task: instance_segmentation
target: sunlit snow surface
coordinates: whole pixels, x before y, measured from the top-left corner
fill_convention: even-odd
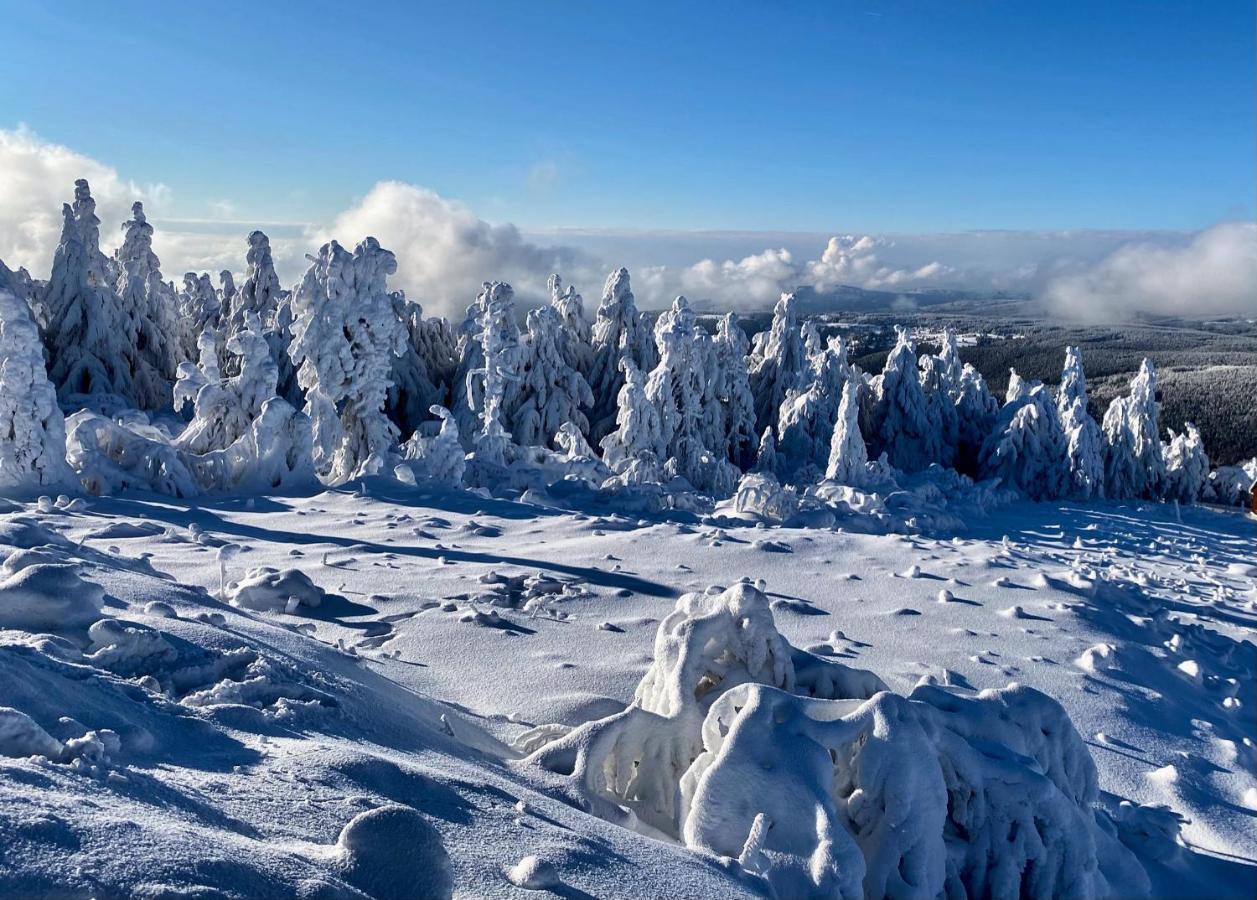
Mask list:
[[[583,515],[463,492],[439,493],[373,480],[309,498],[261,498],[188,506],[164,499],[99,499],[78,510],[28,503],[0,515],[0,708],[0,769],[0,896],[144,896],[200,888],[240,896],[511,896],[534,884],[563,896],[737,896],[762,890],[740,867],[602,821],[543,793],[547,780],[516,763],[511,741],[536,724],[576,725],[623,709],[651,662],[656,628],[684,592],[762,578],[779,631],[791,644],[874,673],[905,694],[924,676],[958,687],[1033,686],[1063,704],[1096,760],[1105,803],[1166,804],[1185,819],[1177,855],[1153,839],[1142,860],[1161,896],[1251,896],[1257,888],[1256,696],[1257,526],[1243,514],[1149,504],[1013,504],[952,538],[718,524],[679,514],[653,518]]]

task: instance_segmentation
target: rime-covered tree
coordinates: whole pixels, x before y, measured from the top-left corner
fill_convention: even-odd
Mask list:
[[[25,268],[19,267],[17,271],[10,270],[0,259],[0,291],[8,291],[29,307],[36,326],[41,334],[47,328],[48,320],[47,311],[43,308],[40,287]]]
[[[830,455],[830,445],[843,393],[843,387],[851,375],[845,344],[840,337],[834,337],[827,345],[810,356],[809,380],[805,388],[791,392],[780,408],[777,428],[779,456],[783,474],[787,480],[803,483],[815,481],[825,471]]]
[[[725,434],[724,445],[730,461],[743,471],[753,465],[758,444],[753,394],[750,387],[748,365],[749,343],[734,313],[730,312],[720,319],[714,341],[718,368],[722,376],[719,398],[723,406],[723,418]]]
[[[438,433],[429,437],[416,430],[401,448],[401,456],[408,461],[412,473],[419,477],[450,485],[462,485],[465,468],[465,454],[458,431],[458,426],[451,413],[444,406],[432,406],[430,412],[440,423]]]
[[[1159,433],[1159,404],[1156,398],[1157,382],[1155,369],[1150,360],[1144,358],[1139,371],[1130,383],[1130,391],[1127,396],[1114,398],[1103,419],[1102,428],[1105,439],[1105,495],[1121,499],[1132,498],[1156,499],[1162,489],[1165,472]]]
[[[681,295],[656,322],[655,337],[660,360],[647,379],[646,394],[658,411],[663,442],[661,456],[665,461],[665,475],[680,475],[699,490],[722,496],[732,492],[738,473],[726,458],[724,446],[714,449],[707,444],[717,439],[707,415],[703,400],[718,402],[709,389],[708,379],[720,377],[720,373],[712,370],[710,337],[697,326],[696,317],[686,298]]]
[[[242,327],[245,315],[249,313],[255,314],[264,327],[272,327],[284,296],[274,265],[269,238],[263,231],[255,230],[248,235],[247,268],[245,280],[229,302],[225,300],[222,312],[226,333],[230,334]]]
[[[949,327],[944,333],[939,354],[922,356],[919,360],[919,377],[927,403],[932,407],[930,418],[938,420],[940,427],[939,441],[940,453],[937,463],[949,467],[953,466],[959,449],[960,437],[960,418],[956,404],[961,388],[963,366],[959,358],[957,341],[954,333]]]
[[[276,396],[278,373],[260,323],[255,314],[245,314],[241,329],[228,338],[226,352],[236,360],[237,374],[225,379],[221,376],[215,344],[218,333],[206,330],[201,340],[199,365],[181,364],[174,392],[175,406],[182,406],[191,395],[193,407],[193,419],[175,442],[176,446],[197,453],[226,449],[248,431],[255,419],[261,415],[263,405]]]
[[[1064,496],[1070,489],[1069,472],[1066,457],[1066,439],[1049,390],[1038,382],[1028,383],[1014,372],[1010,379],[1009,398],[998,417],[995,428],[984,446],[981,461],[981,471],[984,477],[999,477],[1004,485],[1016,488],[1032,500],[1054,499]]]
[[[1210,462],[1198,430],[1192,423],[1186,422],[1182,434],[1169,429],[1170,441],[1162,446],[1166,472],[1163,493],[1166,499],[1188,504],[1197,502],[1209,480]]]
[[[585,314],[582,296],[569,284],[565,290],[560,275],[554,273],[548,281],[551,305],[556,311],[562,324],[560,349],[567,364],[584,378],[589,378],[593,364],[592,328]]]
[[[661,423],[657,407],[648,397],[646,377],[629,356],[621,359],[624,382],[617,396],[616,429],[602,439],[601,446],[604,462],[617,475],[632,474],[634,483],[659,480],[660,475],[660,457],[665,447]]]
[[[306,410],[313,427],[316,471],[332,484],[356,477],[373,458],[380,459],[396,442],[397,430],[384,412],[393,358],[403,352],[405,331],[394,313],[391,297],[385,287],[386,277],[396,271],[396,258],[369,236],[350,253],[334,241],[323,245],[291,302],[295,316],[290,354],[302,389],[306,392]]]
[[[888,356],[882,373],[874,382],[874,398],[871,421],[876,452],[885,453],[891,466],[906,472],[919,471],[940,460],[942,455],[941,436],[942,428],[937,408],[927,400],[918,377],[915,347],[906,329],[897,327],[897,344]]]
[[[237,292],[233,273],[229,270],[224,269],[219,272],[219,280],[220,284],[218,292],[219,308],[219,315],[224,310],[229,310],[234,302]]]
[[[859,427],[860,408],[858,379],[848,378],[844,383],[836,422],[831,439],[825,478],[840,484],[858,488],[865,486],[868,479],[868,462],[867,449]]]
[[[466,448],[470,449],[480,428],[483,409],[483,379],[472,376],[483,369],[484,363],[482,347],[479,339],[480,323],[485,295],[483,290],[466,309],[464,319],[455,331],[457,367],[452,387],[453,403],[451,410]]]
[[[403,435],[412,435],[423,422],[431,418],[433,408],[439,408],[448,414],[450,388],[457,366],[455,338],[446,319],[423,316],[422,306],[406,298],[402,291],[391,294],[395,314],[405,329],[407,335],[402,355],[393,359],[392,382],[389,390],[388,413]]]
[[[971,476],[977,474],[981,449],[998,416],[1000,404],[990,391],[984,378],[976,368],[966,362],[960,373],[954,404],[957,415],[957,447],[954,464],[958,471]]]
[[[550,306],[532,310],[527,315],[522,350],[523,362],[510,416],[515,442],[524,446],[552,446],[555,435],[564,423],[574,424],[582,434],[588,432],[588,423],[583,410],[593,407],[594,397],[584,377],[569,364],[562,350],[566,328],[555,307]]]
[[[588,381],[596,400],[590,418],[590,441],[597,443],[614,428],[617,415],[616,399],[624,378],[620,360],[627,357],[643,372],[649,372],[657,362],[653,338],[636,307],[627,269],[620,268],[608,276],[592,330],[593,359]]]
[[[777,424],[780,408],[790,391],[800,388],[806,379],[807,365],[806,349],[799,328],[793,294],[783,294],[775,306],[770,328],[758,345],[750,361],[749,381],[755,400],[757,429],[773,427]]]
[[[1082,499],[1104,496],[1104,443],[1099,427],[1088,410],[1089,402],[1086,380],[1079,347],[1066,347],[1065,362],[1057,395],[1057,411],[1067,442],[1067,462],[1070,474],[1070,495]]]
[[[0,495],[23,495],[72,485],[76,479],[66,461],[66,438],[64,418],[57,402],[56,393],[46,374],[42,346],[34,319],[26,301],[0,287]]]
[[[51,367],[49,375],[61,398],[73,395],[115,395],[131,405],[139,405],[135,382],[136,356],[131,317],[110,284],[108,259],[99,251],[99,222],[87,180],[76,180],[74,204],[63,206],[63,231],[55,254],[51,274],[42,295],[41,304],[49,316],[45,340]]]
[[[479,382],[481,405],[479,428],[473,440],[477,459],[494,465],[503,465],[510,461],[511,433],[504,427],[508,395],[518,384],[521,361],[521,352],[515,316],[514,295],[511,285],[499,282],[486,282],[478,299],[477,335],[483,365],[468,375],[468,391],[470,395],[473,381]]]
[[[115,289],[130,320],[129,333],[134,348],[133,379],[135,401],[143,408],[157,408],[167,403],[176,366],[185,356],[181,346],[182,328],[175,294],[162,279],[159,260],[152,249],[153,227],[148,223],[141,202],[132,205],[132,218],[123,224],[124,238],[114,257],[112,269],[116,274]]]
[[[177,303],[182,325],[180,329],[181,354],[184,359],[191,359],[198,350],[200,336],[207,330],[217,330],[220,322],[223,301],[218,291],[214,289],[210,276],[206,273],[186,272],[183,277],[183,286],[177,296]]]
[[[772,428],[765,428],[760,438],[755,461],[751,469],[752,472],[771,475],[775,478],[780,465],[775,439]]]

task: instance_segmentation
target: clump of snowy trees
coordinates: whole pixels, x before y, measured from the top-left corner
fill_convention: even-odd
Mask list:
[[[0,402],[0,488],[11,491],[74,482],[99,492],[138,487],[183,495],[332,483],[372,474],[492,485],[503,472],[532,466],[616,491],[650,485],[666,493],[795,501],[816,484],[872,493],[933,472],[999,483],[1033,499],[1157,499],[1243,503],[1257,478],[1257,465],[1212,469],[1197,428],[1161,434],[1155,369],[1148,360],[1098,423],[1093,416],[1080,352],[1070,346],[1057,389],[1013,375],[1002,404],[974,367],[962,361],[955,334],[944,333],[937,354],[919,354],[910,331],[901,329],[880,373],[867,373],[851,363],[845,341],[800,318],[793,295],[781,295],[768,329],[749,338],[733,313],[705,326],[684,296],[656,316],[638,311],[627,269],[611,271],[592,319],[577,289],[553,275],[542,303],[526,309],[508,283],[486,282],[457,328],[386,285],[397,260],[371,236],[350,251],[333,241],[321,247],[295,289],[283,289],[267,235],[254,230],[244,243],[244,276],[188,272],[179,287],[163,279],[145,209],[136,202],[113,257],[100,251],[100,223],[87,181],[77,181],[47,282],[0,265],[4,392]]]

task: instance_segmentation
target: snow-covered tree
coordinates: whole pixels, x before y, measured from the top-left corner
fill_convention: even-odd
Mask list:
[[[962,368],[954,401],[957,417],[957,448],[954,463],[957,470],[967,475],[977,475],[981,449],[994,424],[1000,408],[999,402],[990,391],[984,378],[976,368],[966,362]]]
[[[627,269],[620,268],[608,276],[592,330],[593,360],[588,381],[595,398],[595,405],[590,416],[590,441],[597,443],[614,428],[617,415],[617,400],[624,377],[620,359],[627,357],[643,372],[649,372],[657,362],[654,342],[649,329],[637,310]]]
[[[1067,460],[1070,473],[1071,495],[1080,499],[1104,496],[1104,444],[1099,427],[1088,410],[1089,402],[1086,380],[1079,347],[1066,347],[1066,356],[1061,380],[1057,394],[1057,410],[1067,441]]]
[[[719,321],[714,342],[718,367],[722,377],[719,398],[723,406],[724,444],[729,460],[740,469],[745,470],[753,465],[758,444],[753,394],[749,383],[748,358],[749,343],[733,312],[729,312]]]
[[[830,445],[845,384],[852,376],[845,345],[841,337],[834,337],[827,345],[810,356],[809,381],[804,388],[790,392],[780,408],[777,427],[778,449],[783,475],[789,480],[802,483],[816,481],[825,470],[830,456]]]
[[[397,438],[397,430],[384,412],[393,358],[404,350],[405,330],[393,311],[392,299],[385,288],[386,277],[396,271],[396,258],[369,236],[350,253],[334,241],[323,245],[291,302],[295,316],[290,355],[297,368],[299,385],[306,393],[306,409],[314,430],[315,467],[321,476],[333,483],[347,480],[364,471],[368,462],[389,452]],[[248,307],[252,309],[259,294],[254,290]]]
[[[1164,494],[1165,498],[1187,504],[1193,503],[1200,498],[1209,479],[1210,463],[1198,430],[1192,423],[1186,422],[1182,434],[1169,429],[1170,441],[1163,445],[1163,456],[1166,468]]]
[[[448,414],[449,395],[457,364],[455,337],[446,318],[424,317],[421,305],[405,298],[404,292],[393,292],[392,299],[395,314],[402,323],[407,335],[403,353],[394,359],[388,403],[388,413],[403,435],[413,434],[432,414],[431,410],[437,406]]]
[[[658,481],[660,474],[660,458],[666,447],[657,406],[648,398],[646,377],[629,356],[624,356],[620,362],[623,372],[623,384],[617,396],[617,428],[600,441],[604,462],[617,475],[633,472],[637,483],[644,481]]]
[[[551,297],[550,304],[558,314],[562,325],[560,349],[567,364],[583,377],[588,378],[593,365],[592,328],[585,315],[582,296],[570,285],[564,289],[561,277],[554,273],[548,282]]]
[[[208,329],[215,330],[219,327],[223,301],[221,295],[214,288],[208,273],[186,272],[183,277],[183,286],[177,296],[177,305],[181,321],[180,336],[181,354],[184,359],[190,359],[198,350],[201,335]]]
[[[963,365],[959,359],[958,346],[954,332],[949,327],[944,333],[939,354],[922,356],[919,360],[919,377],[927,403],[932,407],[929,418],[938,420],[940,427],[939,441],[940,453],[937,462],[950,468],[955,463],[960,441],[960,418],[956,403],[960,394]]]
[[[984,446],[981,461],[982,477],[999,477],[1004,485],[1016,488],[1032,500],[1055,499],[1066,495],[1070,487],[1069,471],[1066,458],[1067,441],[1049,390],[1039,382],[1029,383],[1019,377],[1014,370],[1010,379],[1009,400],[1000,412],[995,428]]]
[[[1103,418],[1102,428],[1105,439],[1105,494],[1110,497],[1155,499],[1162,490],[1165,472],[1159,432],[1159,404],[1156,398],[1157,385],[1155,368],[1149,359],[1144,359],[1136,376],[1131,380],[1129,396],[1114,398]]]
[[[229,310],[234,302],[237,292],[233,273],[229,270],[224,269],[220,271],[219,275],[220,285],[218,292],[219,308],[219,315],[224,310]]]
[[[115,395],[131,405],[139,405],[135,384],[136,354],[131,317],[110,284],[108,259],[99,251],[99,222],[87,180],[76,180],[74,204],[63,206],[63,229],[49,278],[39,303],[47,312],[46,346],[51,363],[50,378],[61,398],[73,395]]]
[[[876,452],[885,453],[891,465],[906,472],[920,471],[942,458],[942,428],[937,406],[928,402],[918,377],[915,346],[906,329],[897,327],[897,344],[888,356],[882,374],[874,380],[873,405],[871,416],[872,437]]]
[[[174,291],[162,279],[159,260],[152,249],[153,228],[147,221],[141,202],[132,205],[132,218],[123,224],[124,240],[116,252],[111,269],[116,272],[115,289],[130,320],[128,332],[134,348],[133,378],[134,396],[138,406],[148,409],[158,408],[167,402],[176,365],[184,358],[181,339],[183,329]]]
[[[749,381],[755,400],[757,428],[761,429],[776,426],[781,406],[791,390],[799,389],[806,379],[807,365],[806,349],[799,329],[794,294],[783,294],[775,306],[770,328],[757,347],[750,361]]]
[[[772,428],[765,428],[760,438],[755,461],[750,471],[767,475],[771,475],[776,479],[776,474],[780,467],[780,461]]]
[[[477,458],[490,464],[503,465],[510,461],[511,434],[505,427],[506,406],[509,392],[516,388],[519,379],[521,352],[515,318],[514,295],[511,285],[499,282],[486,282],[478,299],[477,335],[482,363],[479,369],[469,373],[467,386],[468,394],[472,393],[472,382],[478,383],[482,403],[479,426],[474,443]]]
[[[247,268],[246,279],[232,298],[224,303],[222,314],[226,322],[226,332],[230,334],[242,327],[245,315],[250,312],[256,315],[264,327],[272,327],[284,296],[274,265],[269,238],[263,231],[255,230],[248,235]]]
[[[174,443],[177,447],[197,453],[226,449],[248,431],[256,418],[261,415],[263,405],[276,395],[278,371],[256,315],[246,314],[241,328],[227,340],[227,353],[235,359],[236,375],[223,379],[218,368],[217,332],[204,331],[200,344],[200,363],[181,363],[174,393],[176,407],[182,407],[191,396],[194,417]]]
[[[709,393],[709,378],[720,378],[720,373],[712,371],[713,363],[710,352],[710,337],[697,326],[696,317],[686,298],[681,295],[657,321],[655,332],[659,361],[647,380],[646,395],[658,411],[663,440],[661,457],[665,460],[665,475],[680,475],[697,489],[721,496],[732,492],[739,474],[726,458],[724,446],[714,449],[706,443],[715,440],[722,429],[711,427],[704,406],[705,397],[715,401],[714,393]]]
[[[0,495],[24,494],[73,485],[75,478],[66,461],[66,438],[64,418],[58,405],[55,391],[47,377],[39,334],[28,304],[8,290],[0,289]]]
[[[564,423],[572,423],[583,433],[588,432],[588,422],[582,410],[592,408],[594,401],[592,393],[583,376],[569,364],[563,353],[565,326],[556,307],[549,306],[528,311],[522,350],[523,363],[517,387],[513,394],[513,408],[510,416],[515,442],[524,446],[551,446],[554,437]]]
[[[33,279],[25,268],[19,267],[17,271],[10,270],[0,259],[0,291],[7,291],[15,296],[30,308],[34,322],[41,335],[47,327],[48,315],[42,304],[40,285]]]
[[[859,488],[866,484],[868,477],[868,461],[867,450],[859,425],[859,383],[857,378],[848,378],[843,385],[840,405],[830,444],[830,449],[825,477],[839,484]]]
[[[462,485],[465,468],[465,455],[455,419],[447,409],[436,404],[428,411],[440,421],[438,432],[429,438],[416,430],[401,448],[401,454],[414,475],[452,486]]]

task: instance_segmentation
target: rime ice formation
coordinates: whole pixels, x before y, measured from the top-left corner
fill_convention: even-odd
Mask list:
[[[439,483],[455,486],[462,485],[465,468],[465,456],[456,421],[448,410],[440,406],[433,406],[429,412],[439,420],[439,431],[429,438],[416,431],[401,449],[403,459],[412,476],[433,480]]]
[[[588,378],[592,369],[593,363],[592,328],[585,315],[583,299],[570,284],[564,289],[561,277],[555,273],[548,281],[551,307],[557,312],[561,323],[560,336],[560,347],[565,363],[583,377]]]
[[[795,298],[793,294],[783,294],[775,306],[770,329],[754,347],[750,359],[749,381],[755,399],[756,421],[758,430],[776,426],[780,409],[791,390],[797,389],[806,377],[807,364],[806,353],[797,318]]]
[[[152,250],[153,227],[148,223],[141,202],[132,205],[132,219],[123,224],[124,239],[114,256],[113,267],[117,274],[114,285],[122,308],[130,317],[129,332],[135,353],[133,377],[136,401],[143,408],[158,408],[166,403],[176,365],[184,357],[180,346],[182,329],[175,293],[162,279],[159,260]]]
[[[859,388],[856,378],[849,378],[843,383],[841,400],[837,414],[837,419],[831,440],[825,478],[839,484],[858,488],[864,486],[868,478],[868,462],[867,449],[859,426]]]
[[[985,477],[999,477],[1005,485],[1016,488],[1032,500],[1058,499],[1068,493],[1070,473],[1066,461],[1067,439],[1048,389],[1040,383],[1027,384],[1013,371],[1010,380],[1009,399],[1003,408],[982,452],[981,469]]]
[[[429,417],[431,407],[447,405],[451,386],[458,363],[456,340],[446,319],[425,317],[419,304],[407,299],[402,292],[393,292],[392,297],[394,312],[407,331],[402,354],[394,358],[387,406],[390,416],[403,436],[413,435]]]
[[[334,241],[323,246],[293,298],[293,339],[289,352],[306,396],[305,411],[313,425],[315,465],[319,475],[334,484],[362,474],[369,461],[386,456],[396,443],[397,430],[384,413],[393,358],[402,353],[406,333],[393,313],[392,301],[384,286],[386,277],[396,271],[396,258],[373,238],[365,238],[351,254]],[[252,311],[258,304],[260,286],[247,283],[241,294]]]
[[[621,358],[629,358],[641,372],[649,372],[657,362],[653,337],[637,310],[627,269],[620,268],[608,276],[592,330],[593,361],[588,380],[595,398],[595,406],[590,416],[591,427],[589,436],[592,442],[598,442],[613,429],[616,416],[616,399],[623,382]]]
[[[1165,484],[1163,492],[1165,497],[1186,504],[1192,503],[1202,496],[1209,477],[1210,467],[1209,460],[1198,430],[1192,423],[1187,422],[1182,433],[1169,430],[1171,440],[1163,446],[1163,456],[1165,467]]]
[[[758,444],[755,415],[754,396],[751,390],[748,369],[749,342],[734,313],[730,312],[721,318],[715,338],[717,365],[723,377],[719,398],[724,408],[725,443],[730,461],[743,471],[753,465]]]
[[[1154,498],[1162,488],[1165,472],[1159,429],[1159,404],[1156,398],[1156,371],[1151,362],[1145,358],[1139,371],[1130,383],[1130,394],[1114,398],[1105,414],[1102,425],[1105,441],[1105,470],[1106,496],[1117,498]]]
[[[0,287],[0,496],[18,495],[70,486],[75,479],[65,460],[66,450],[65,422],[53,388],[47,377],[39,334],[27,303]]]
[[[603,459],[615,474],[634,484],[659,480],[661,473],[661,456],[665,448],[662,425],[657,407],[647,395],[647,379],[628,356],[620,360],[624,382],[617,396],[616,429],[602,439],[601,444]]]
[[[235,294],[228,299],[225,288],[222,314],[229,334],[242,327],[246,313],[253,313],[266,326],[272,325],[283,298],[283,292],[275,270],[268,236],[261,231],[253,231],[248,235],[247,266],[246,279]]]
[[[938,461],[941,455],[942,427],[936,407],[928,401],[918,378],[915,346],[906,329],[897,328],[897,343],[887,358],[882,374],[874,381],[871,442],[878,453],[886,453],[889,461],[894,467],[909,472],[919,471]]]
[[[61,398],[77,395],[113,395],[135,406],[141,401],[135,380],[137,357],[131,312],[110,285],[108,259],[99,251],[99,224],[87,180],[75,181],[75,203],[63,205],[63,231],[54,257],[51,275],[41,295],[40,303],[49,318],[45,338],[51,365],[49,375]]]
[[[570,334],[555,307],[548,306],[528,311],[521,349],[523,360],[513,398],[512,416],[514,441],[523,446],[548,446],[564,423],[571,423],[585,434],[589,427],[584,411],[594,407],[594,397],[583,376],[568,361],[563,349]]]
[[[1089,412],[1089,400],[1080,351],[1077,347],[1067,347],[1064,368],[1057,396],[1057,410],[1067,441],[1067,455],[1072,496],[1082,499],[1104,496],[1104,443],[1099,427]]]
[[[788,393],[780,408],[777,428],[778,448],[784,472],[790,480],[801,483],[819,480],[826,467],[830,454],[830,446],[845,385],[853,377],[844,342],[838,336],[810,356],[808,380],[804,386]]]
[[[521,355],[518,330],[515,324],[514,291],[508,283],[486,282],[478,299],[477,331],[475,337],[480,349],[481,367],[468,373],[468,396],[472,393],[473,382],[479,386],[479,394],[482,399],[477,431],[474,442],[477,459],[493,466],[503,466],[509,461],[512,439],[504,423],[508,391],[518,391],[518,374]]]

